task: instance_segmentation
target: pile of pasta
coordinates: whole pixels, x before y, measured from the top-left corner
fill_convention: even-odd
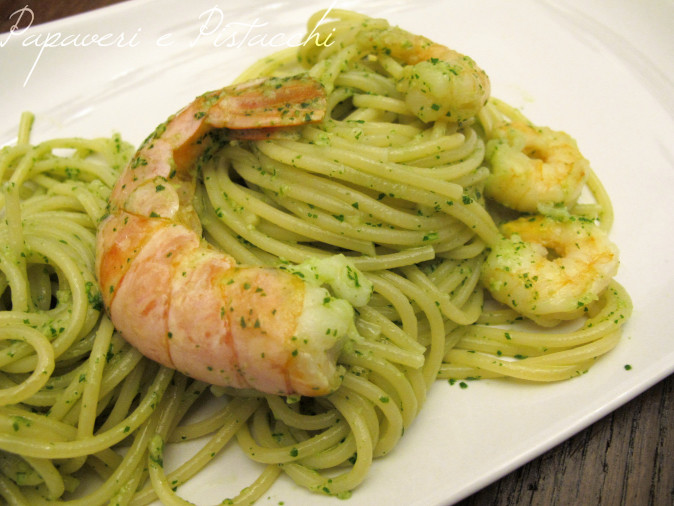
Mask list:
[[[485,163],[485,134],[490,124],[521,113],[492,99],[477,117],[461,122],[440,121],[424,123],[407,111],[389,68],[376,58],[355,58],[348,32],[362,20],[358,14],[344,13],[325,27],[338,43],[329,50],[316,44],[281,52],[254,65],[238,80],[307,71],[329,88],[327,119],[287,135],[263,141],[229,142],[203,164],[195,201],[207,240],[246,264],[282,265],[342,253],[372,282],[375,291],[368,305],[358,308],[356,325],[364,340],[346,345],[338,360],[345,370],[342,386],[329,396],[313,398],[286,397],[212,387],[155,364],[124,341],[105,316],[94,271],[95,234],[112,186],[134,150],[117,136],[106,139],[58,139],[30,145],[31,115],[23,115],[16,144],[1,151],[0,301],[0,495],[13,504],[39,504],[68,498],[71,504],[181,504],[180,487],[222,451],[242,451],[261,466],[260,477],[227,503],[249,503],[262,496],[282,473],[313,492],[346,497],[363,482],[374,459],[390,453],[421,411],[428,391],[436,380],[509,377],[532,381],[557,381],[581,375],[602,355],[615,346],[632,307],[623,288],[614,280],[584,319],[553,333],[525,323],[515,311],[491,304],[480,281],[481,264],[499,232],[483,192],[489,170]],[[167,473],[163,467],[164,445],[200,440],[202,449]],[[596,200],[582,209],[610,228],[610,201],[593,173],[587,183]],[[220,408],[194,421],[194,411],[214,401]],[[322,17],[320,12],[309,21],[309,31]],[[82,479],[95,484],[80,492]]]

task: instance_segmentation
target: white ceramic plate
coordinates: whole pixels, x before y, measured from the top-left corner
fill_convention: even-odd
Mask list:
[[[365,482],[344,505],[387,504],[425,505],[454,503],[527,462],[613,410],[674,371],[674,349],[668,315],[674,305],[674,267],[671,260],[674,207],[670,192],[674,185],[674,73],[671,62],[674,39],[668,23],[674,16],[672,2],[588,1],[549,2],[451,1],[340,0],[333,5],[381,17],[472,56],[491,75],[493,94],[521,108],[535,122],[571,132],[605,184],[615,204],[616,221],[612,236],[621,249],[622,264],[618,277],[633,297],[635,312],[618,347],[580,378],[554,385],[533,385],[502,381],[471,382],[467,390],[439,381],[432,389],[423,411],[392,454],[376,462]],[[1,95],[0,144],[12,142],[21,111],[36,112],[34,141],[56,136],[97,136],[119,131],[128,140],[138,144],[160,121],[204,91],[224,86],[253,61],[276,50],[270,43],[286,44],[287,37],[301,35],[310,13],[331,6],[331,0],[251,0],[218,6],[211,0],[137,0],[0,38]],[[185,498],[203,505],[221,501],[250,482],[259,468],[232,449],[179,491]],[[282,477],[265,496],[273,504],[334,504],[335,499],[312,495]],[[73,45],[109,33],[101,45]]]

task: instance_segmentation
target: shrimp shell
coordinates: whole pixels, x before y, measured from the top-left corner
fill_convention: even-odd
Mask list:
[[[110,197],[109,214],[100,224],[97,237],[96,270],[105,305],[116,328],[133,345],[151,359],[208,383],[237,388],[252,388],[272,394],[323,395],[335,390],[341,382],[342,369],[335,364],[345,338],[355,332],[353,307],[346,300],[333,297],[324,287],[306,282],[290,272],[273,268],[237,265],[233,258],[203,242],[199,221],[192,204],[199,161],[228,139],[256,139],[274,135],[277,130],[323,119],[326,96],[320,84],[305,76],[257,80],[204,94],[155,130],[145,141],[118,180]]]

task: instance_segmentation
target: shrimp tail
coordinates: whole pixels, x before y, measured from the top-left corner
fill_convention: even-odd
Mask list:
[[[322,120],[325,112],[326,104],[325,92],[321,83],[305,75],[278,78],[263,78],[225,88],[212,96],[217,102],[204,112],[207,116],[207,122],[215,128],[226,128],[240,131],[230,134],[236,138],[248,138],[262,129],[265,133],[275,131],[280,127],[295,126]],[[207,97],[205,105],[210,101]]]

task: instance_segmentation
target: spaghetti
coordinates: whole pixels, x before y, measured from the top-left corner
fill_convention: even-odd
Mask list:
[[[279,266],[342,253],[372,282],[375,291],[368,304],[359,308],[356,324],[362,340],[347,343],[338,361],[346,370],[341,388],[328,396],[314,398],[282,397],[246,390],[213,387],[151,362],[125,342],[102,311],[101,295],[94,274],[94,234],[116,178],[133,152],[120,138],[51,140],[34,146],[29,144],[30,115],[23,116],[16,146],[4,148],[0,159],[2,185],[0,338],[0,494],[11,504],[36,504],[64,500],[69,504],[146,504],[159,498],[164,504],[186,504],[175,491],[235,440],[246,456],[267,466],[257,480],[228,503],[247,504],[262,496],[282,473],[313,492],[346,497],[364,480],[374,459],[390,453],[422,408],[428,390],[436,379],[513,377],[533,381],[559,381],[577,376],[618,343],[621,326],[630,316],[631,303],[624,289],[614,280],[575,328],[555,333],[520,324],[517,312],[491,305],[479,279],[488,248],[501,236],[483,192],[490,172],[483,159],[490,125],[521,114],[493,98],[476,117],[420,122],[395,85],[404,69],[393,57],[360,49],[354,35],[366,17],[340,10],[325,26],[337,43],[330,47],[305,46],[298,53],[286,51],[257,63],[238,79],[289,74],[305,69],[329,90],[327,119],[281,139],[228,143],[202,165],[195,201],[207,240],[247,264]],[[613,216],[609,199],[593,173],[587,183],[597,202],[577,205],[569,210],[609,228]],[[202,449],[170,473],[163,470],[164,444],[203,439]],[[189,415],[216,396],[221,408],[198,422],[189,422]],[[85,496],[77,495],[78,481],[92,471],[101,483]],[[318,13],[309,20],[310,32],[324,13]]]

